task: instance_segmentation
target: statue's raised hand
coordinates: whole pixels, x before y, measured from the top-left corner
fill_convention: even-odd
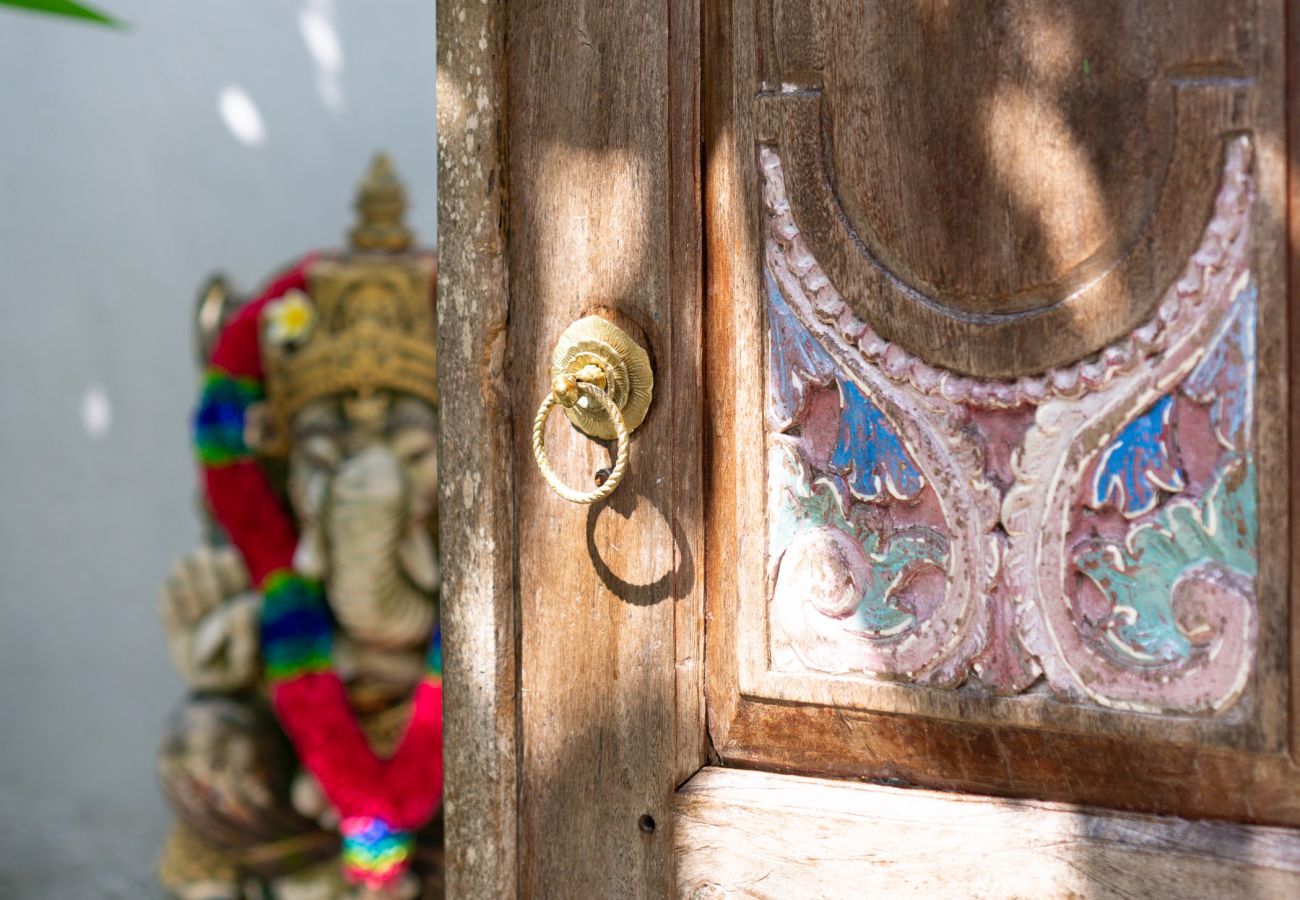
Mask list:
[[[204,546],[177,561],[160,594],[160,612],[167,634],[170,654],[180,673],[192,687],[202,690],[231,691],[253,686],[258,675],[259,661],[258,619],[260,598],[249,592],[249,576],[235,549]]]

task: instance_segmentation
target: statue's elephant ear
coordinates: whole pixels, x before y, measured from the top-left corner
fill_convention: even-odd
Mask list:
[[[236,311],[244,305],[248,298],[236,292],[230,282],[223,273],[218,272],[209,277],[198,292],[195,307],[194,334],[196,361],[200,369],[206,369],[210,362],[217,339]]]

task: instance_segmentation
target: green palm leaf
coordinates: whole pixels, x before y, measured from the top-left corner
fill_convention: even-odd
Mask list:
[[[64,16],[114,27],[122,27],[123,23],[107,14],[71,0],[0,0],[0,7],[11,7],[41,13]]]

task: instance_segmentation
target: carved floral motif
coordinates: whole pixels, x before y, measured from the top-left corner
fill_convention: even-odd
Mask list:
[[[1158,503],[1161,491],[1175,493],[1185,488],[1184,476],[1178,461],[1177,446],[1174,442],[1171,418],[1174,396],[1166,395],[1126,425],[1123,430],[1107,447],[1099,461],[1087,502],[1095,509],[1114,508],[1127,518],[1135,518],[1151,511]]]
[[[775,631],[777,655],[792,655],[799,665],[823,671],[852,672],[933,684],[955,685],[964,680],[990,629],[988,597],[997,568],[998,548],[992,530],[997,518],[998,494],[984,479],[979,449],[964,429],[962,408],[892,381],[833,341],[830,331],[787,303],[785,291],[797,290],[797,282],[779,254],[769,247],[767,284],[773,328],[770,423],[774,432],[769,467],[772,574],[776,585],[772,609],[785,627]]]
[[[1018,693],[1042,677],[1053,693],[1069,699],[1136,711],[1214,715],[1241,698],[1253,666],[1258,618],[1255,606],[1255,481],[1252,442],[1256,291],[1248,269],[1253,182],[1249,139],[1228,141],[1220,191],[1201,242],[1151,320],[1109,348],[1070,367],[1009,382],[985,382],[937,369],[884,340],[852,312],[812,255],[790,213],[779,156],[770,147],[759,150],[769,227],[765,250],[769,342],[769,537],[772,666],[778,670],[835,673],[953,687],[974,679],[996,694]]]

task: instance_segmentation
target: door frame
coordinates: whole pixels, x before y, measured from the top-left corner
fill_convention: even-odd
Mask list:
[[[511,423],[504,382],[504,351],[510,300],[506,224],[506,163],[505,0],[442,0],[437,7],[437,88],[439,273],[438,278],[438,377],[441,397],[439,539],[442,568],[441,621],[445,667],[444,746],[444,819],[446,884],[449,897],[517,896],[517,691]]]

